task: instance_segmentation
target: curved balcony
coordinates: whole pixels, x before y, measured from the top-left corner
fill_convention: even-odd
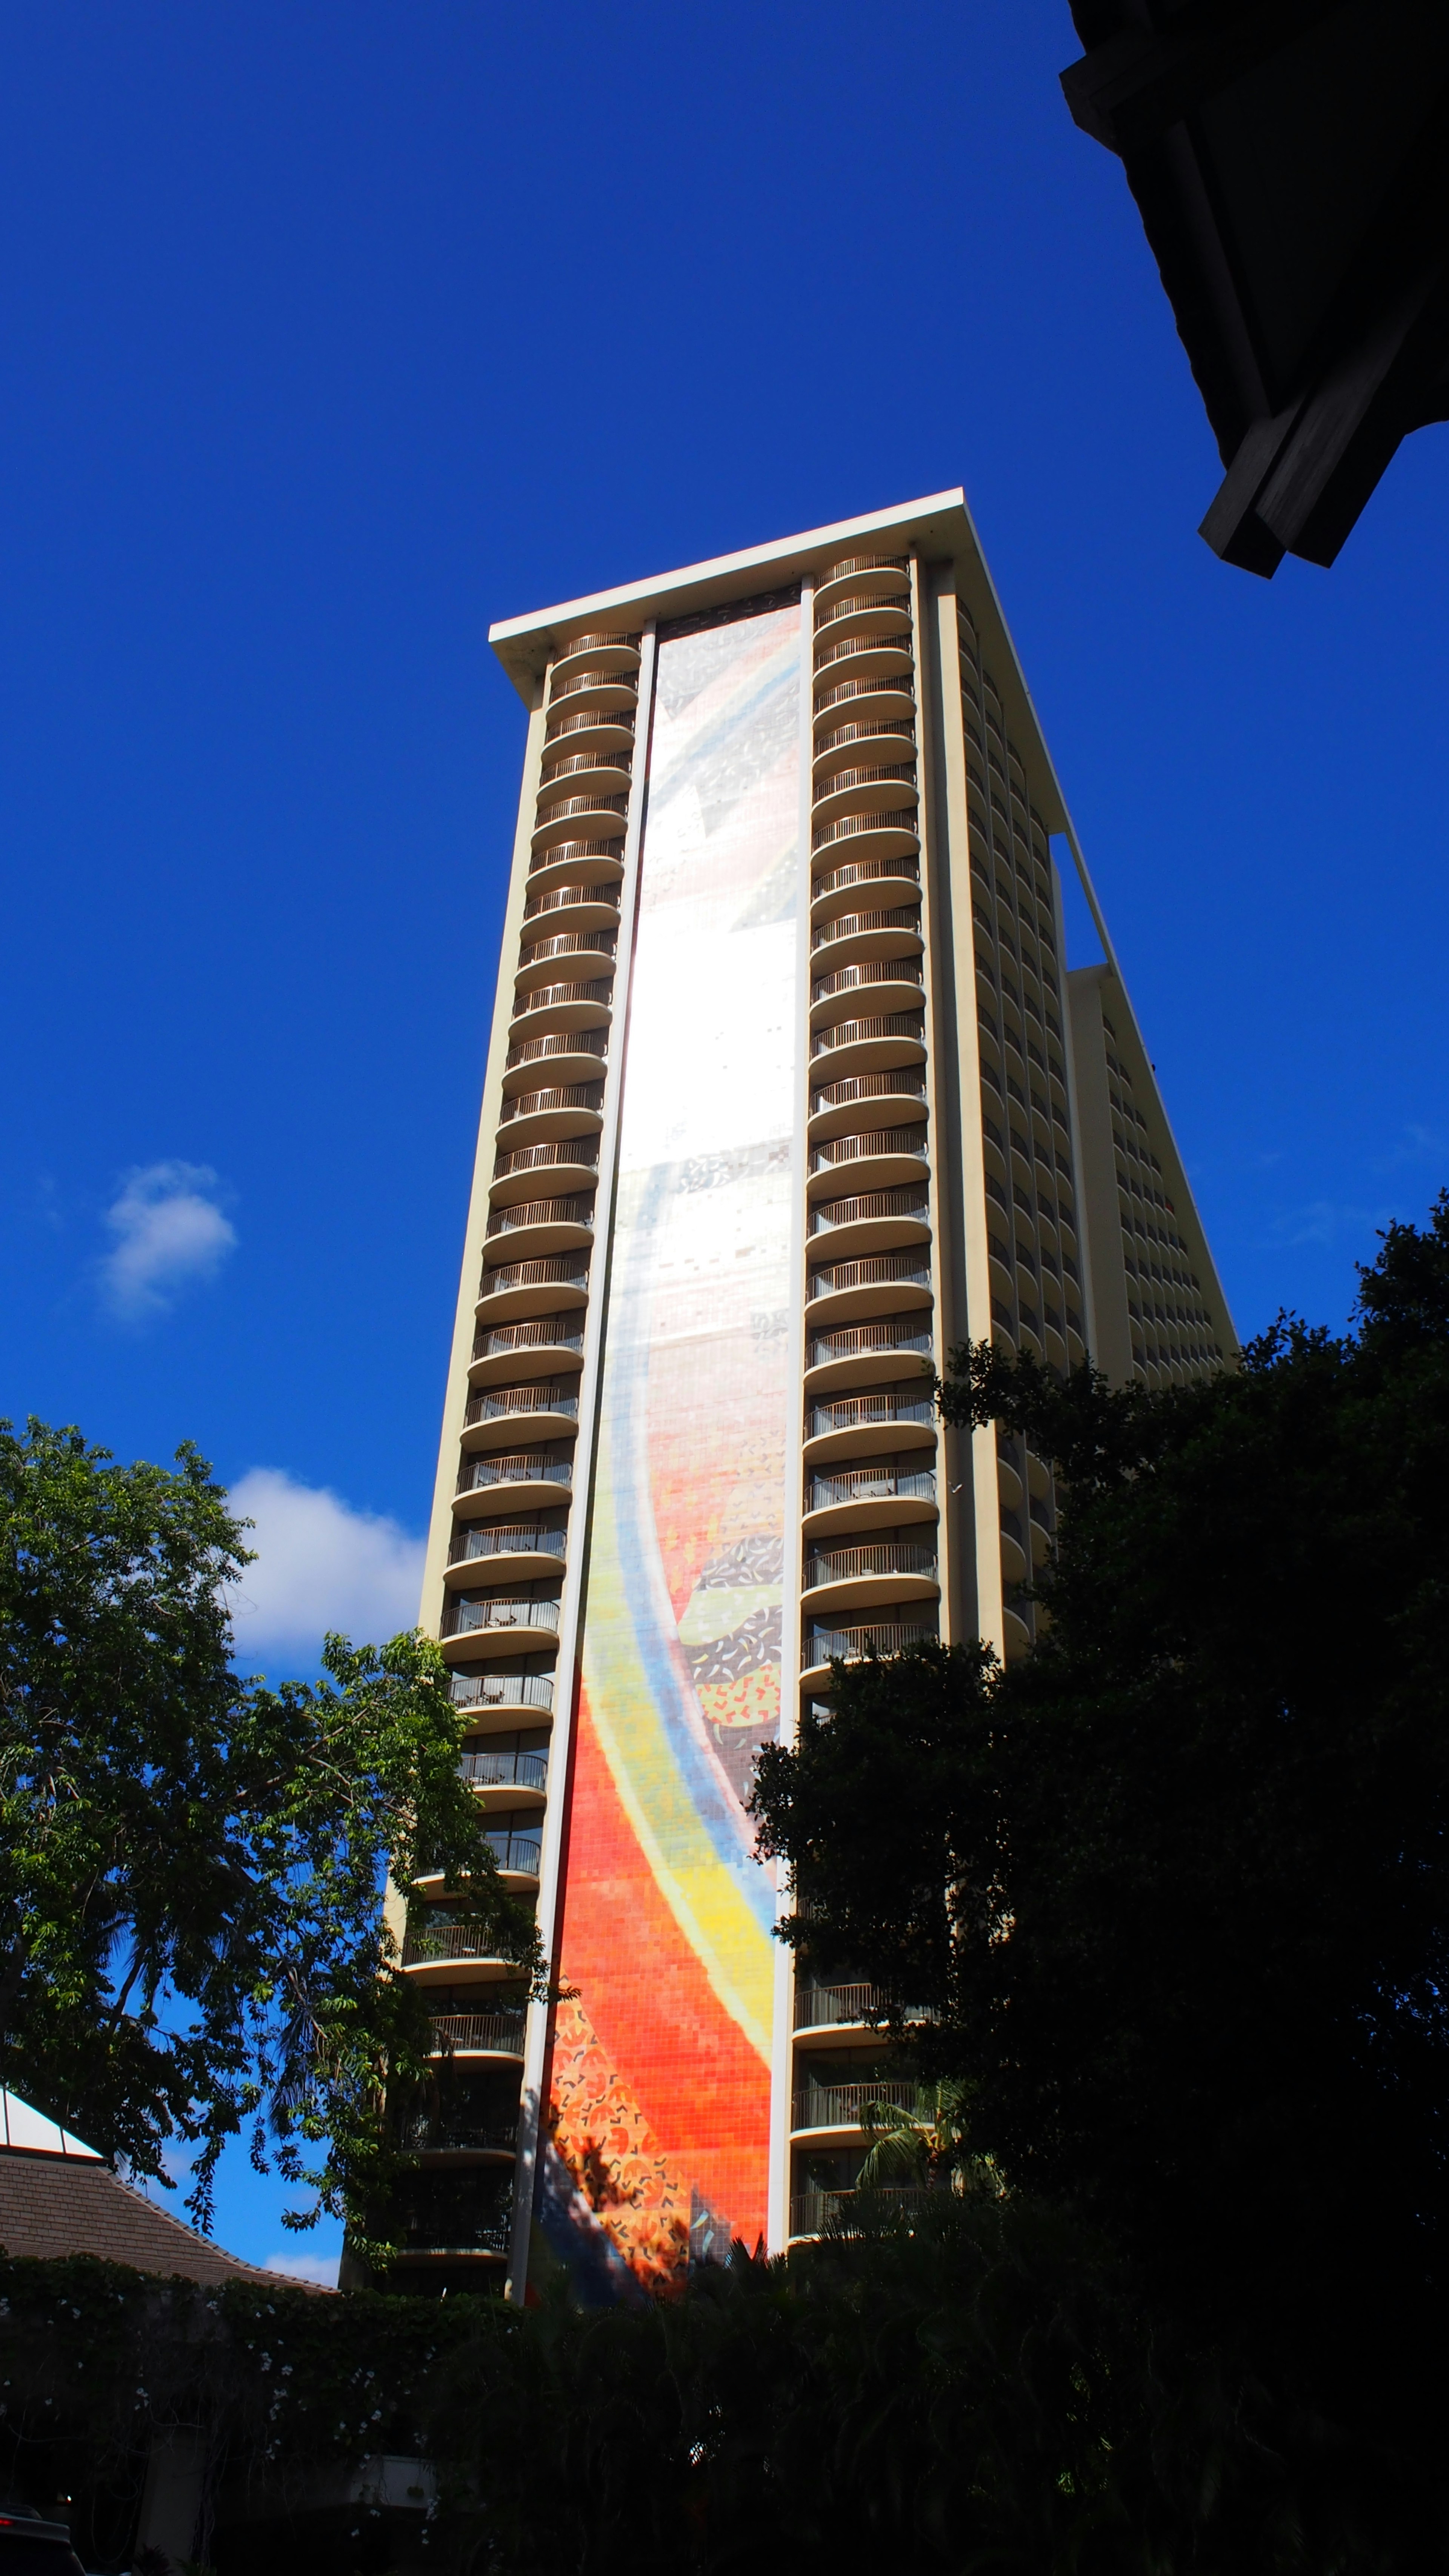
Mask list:
[[[498,1210],[526,1200],[538,1191],[540,1174],[547,1174],[549,1183],[557,1182],[566,1193],[593,1188],[597,1178],[599,1147],[597,1135],[554,1139],[508,1149],[497,1154],[490,1189],[490,1205]]]
[[[904,1307],[930,1304],[932,1290],[929,1256],[924,1247],[829,1263],[812,1271],[807,1288],[807,1318],[812,1329],[818,1331],[827,1324],[890,1314]]]
[[[401,1963],[419,1985],[497,1982],[511,1967],[497,1952],[488,1948],[484,1932],[464,1924],[409,1925],[403,1944]],[[449,2014],[446,2018],[488,2021],[505,2017],[486,2014],[461,2016]],[[512,2054],[521,2052],[500,2048],[495,2053]]]
[[[930,1527],[937,1519],[937,1481],[934,1467],[913,1469],[889,1457],[860,1464],[848,1460],[832,1471],[815,1471],[806,1479],[804,1533],[808,1544],[833,1535],[847,1536],[864,1528]]]
[[[554,1085],[528,1092],[505,1096],[499,1112],[500,1147],[513,1152],[536,1142],[562,1142],[575,1136],[581,1141],[597,1138],[602,1124],[603,1083]]]
[[[809,1154],[807,1187],[813,1201],[840,1185],[842,1174],[855,1195],[874,1195],[926,1179],[929,1171],[925,1128],[904,1129],[878,1129],[836,1137],[813,1147]]]
[[[549,699],[550,720],[555,710],[576,707],[579,701],[594,701],[632,711],[638,706],[638,668],[580,668],[569,676],[559,677],[559,666],[555,664]]]
[[[797,2242],[820,2236],[834,2226],[850,2227],[852,2206],[860,2196],[855,2189],[818,2188],[792,2195],[790,2203],[790,2242]],[[927,2195],[921,2189],[904,2186],[886,2186],[869,2192],[865,2204],[874,2211],[909,2211],[920,2206]]]
[[[535,1034],[562,1035],[608,1028],[611,1019],[612,977],[592,980],[551,983],[517,996],[515,1011],[511,1023],[508,1069],[525,1059],[515,1051],[530,1043]]]
[[[558,687],[559,680],[571,677],[585,665],[600,672],[637,672],[640,666],[640,639],[638,633],[618,631],[593,631],[564,641],[559,647],[552,666],[554,697],[562,694]]]
[[[616,884],[568,883],[532,891],[523,916],[523,935],[527,938],[535,925],[563,920],[571,927],[617,929],[620,916],[619,888]]]
[[[616,957],[618,932],[613,928],[586,929],[572,928],[553,931],[522,946],[515,976],[516,1011],[525,1007],[523,996],[540,987],[551,984],[559,972],[599,973],[601,960],[605,972],[613,973]]]
[[[853,1019],[862,1007],[874,1014],[891,1015],[923,1009],[924,999],[919,961],[907,958],[878,961],[867,960],[814,977],[811,986],[811,1033],[832,1024]]]
[[[454,1672],[450,1684],[450,1699],[454,1706],[464,1711],[512,1709],[552,1713],[555,1677],[551,1674],[505,1674]]]
[[[447,1663],[469,1660],[485,1647],[489,1653],[507,1650],[534,1653],[557,1637],[560,1604],[557,1599],[469,1597],[449,1594],[445,1602],[445,1623],[439,1646]]]
[[[526,877],[530,898],[568,883],[613,889],[615,900],[623,878],[623,841],[602,839],[569,841],[533,852]]]
[[[626,829],[628,798],[622,794],[610,796],[581,793],[563,798],[539,818],[530,840],[534,852],[555,850],[562,844],[585,840],[622,842]]]
[[[836,1021],[811,1033],[811,1061],[832,1079],[925,1062],[922,1006],[913,1011],[884,1012],[877,1016]]]
[[[837,771],[854,768],[862,761],[892,764],[892,774],[913,774],[918,749],[913,724],[898,715],[889,714],[844,721],[817,736],[811,765],[817,796],[828,791]]]
[[[550,714],[545,733],[544,758],[547,762],[560,750],[607,748],[632,752],[635,736],[635,713],[632,707],[615,710],[584,706],[556,715]]]
[[[815,874],[812,884],[811,921],[814,926],[865,906],[893,908],[897,906],[918,907],[920,900],[920,866],[917,857],[856,858]]]
[[[563,1197],[525,1201],[491,1210],[485,1236],[491,1242],[503,1236],[517,1236],[517,1253],[543,1254],[578,1248],[591,1242],[593,1227],[593,1202],[590,1197]]]
[[[526,2021],[525,2011],[521,2007],[502,2010],[430,2015],[434,2054],[451,2057],[496,2056],[521,2060],[524,2053]]]
[[[892,2008],[893,1999],[885,1990],[866,1982],[850,1982],[831,1985],[796,1984],[793,2021],[795,2033],[856,2028],[883,2021]],[[931,2017],[926,2007],[905,2006],[906,2019],[925,2020]]]
[[[1025,1530],[1019,1514],[1004,1508],[999,1514],[1001,1559],[1003,1579],[1010,1586],[1019,1586],[1028,1579],[1029,1565],[1025,1543]]]
[[[935,1599],[939,1591],[937,1550],[912,1540],[881,1538],[821,1550],[806,1560],[801,1604],[808,1612],[839,1614],[905,1606]]]
[[[833,583],[826,598],[815,602],[814,634],[818,644],[860,631],[893,636],[910,636],[911,620],[908,590],[893,592],[848,583],[842,588]]]
[[[902,1354],[931,1364],[935,1345],[928,1314],[916,1313],[836,1326],[811,1338],[806,1349],[806,1392],[814,1399],[899,1377]]]
[[[809,2083],[792,2094],[792,2135],[814,2138],[830,2134],[857,2137],[863,2133],[866,2106],[877,2104],[913,2112],[921,2099],[921,2088],[914,2079],[878,2078],[840,2084]]]
[[[504,1448],[529,1435],[541,1438],[575,1429],[578,1412],[577,1380],[567,1388],[550,1379],[527,1384],[485,1389],[471,1396],[466,1406],[462,1439],[463,1449]]]
[[[915,808],[901,805],[898,797],[893,809],[838,815],[834,820],[812,825],[811,848],[813,862],[847,844],[861,857],[914,857],[919,853],[920,839]]]
[[[838,640],[817,640],[812,672],[817,686],[835,686],[847,678],[868,677],[878,679],[911,678],[914,668],[908,617],[895,632],[885,631],[885,620],[875,621],[880,632],[858,631],[843,636]]]
[[[832,1459],[853,1459],[918,1446],[934,1449],[936,1417],[934,1398],[927,1392],[916,1394],[914,1380],[908,1390],[875,1391],[841,1397],[809,1405],[805,1418],[805,1457],[812,1470],[823,1470]]]
[[[812,805],[812,822],[818,827],[847,813],[883,812],[900,808],[914,808],[918,800],[915,762],[901,764],[847,767],[817,785]]]
[[[938,1638],[936,1622],[881,1620],[837,1627],[821,1624],[809,1630],[802,1647],[801,1678],[821,1687],[833,1661],[856,1662],[875,1657],[883,1659],[906,1651],[916,1645]]]
[[[581,1366],[583,1345],[582,1314],[575,1308],[569,1312],[526,1319],[485,1329],[477,1333],[469,1364],[469,1384],[478,1388],[533,1374],[546,1375]]]
[[[464,1460],[475,1474],[455,1492],[452,1505],[455,1521],[460,1524],[498,1510],[523,1511],[566,1506],[572,1495],[572,1460],[529,1452]]]
[[[850,589],[890,598],[909,593],[909,558],[869,554],[860,554],[843,559],[828,568],[819,581],[814,594],[817,618],[821,610]]]
[[[516,1787],[542,1795],[547,1788],[548,1756],[546,1751],[493,1747],[483,1744],[469,1749],[460,1757],[459,1775],[471,1787],[482,1790],[498,1787]]]
[[[518,1092],[536,1085],[541,1072],[562,1084],[587,1080],[607,1057],[608,1030],[606,1026],[591,1029],[554,1031],[511,1043],[505,1059],[504,1082]]]
[[[480,1325],[491,1325],[517,1317],[538,1317],[558,1311],[561,1305],[575,1310],[586,1303],[590,1266],[576,1255],[563,1254],[536,1260],[511,1260],[483,1270],[475,1313]]]
[[[831,1251],[838,1251],[841,1258],[927,1242],[930,1234],[929,1193],[924,1182],[915,1185],[860,1192],[847,1197],[812,1202],[808,1210],[808,1232],[813,1245],[820,1237],[829,1237]]]
[[[846,912],[835,915],[813,928],[811,939],[811,969],[904,960],[907,976],[919,981],[919,969],[914,964],[923,951],[919,902],[880,910]]]
[[[913,722],[916,710],[914,683],[911,670],[882,673],[874,672],[843,677],[826,675],[825,683],[816,678],[813,715],[817,726],[828,721],[832,726],[840,723],[842,709],[855,718],[895,717]]]
[[[808,1132],[811,1145],[848,1133],[865,1103],[884,1102],[915,1105],[919,1115],[925,1117],[926,1087],[924,1073],[912,1068],[900,1068],[887,1072],[847,1078],[817,1087],[811,1093]]]
[[[467,1526],[456,1532],[444,1574],[445,1587],[455,1588],[478,1580],[480,1573],[494,1580],[524,1581],[562,1565],[566,1555],[566,1532],[517,1524],[485,1527]]]
[[[539,819],[562,796],[587,792],[607,796],[626,796],[631,782],[631,760],[628,752],[577,748],[544,762],[538,792]]]
[[[425,2159],[447,2156],[450,2163],[464,2158],[491,2166],[516,2157],[518,2117],[474,2118],[440,2115],[423,2111],[407,2116],[399,2125],[396,2144],[403,2151]]]

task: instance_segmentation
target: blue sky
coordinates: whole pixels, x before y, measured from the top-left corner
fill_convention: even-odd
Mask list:
[[[311,1660],[306,1640],[339,1611],[356,1629],[408,1618],[442,1390],[525,718],[485,642],[492,618],[964,481],[1107,912],[1241,1332],[1287,1305],[1338,1323],[1378,1223],[1421,1213],[1449,1170],[1444,829],[1434,786],[1446,691],[1446,431],[1407,446],[1331,574],[1289,562],[1270,586],[1218,565],[1194,533],[1220,469],[1120,168],[1072,128],[1055,77],[1078,50],[1065,4],[904,0],[885,18],[859,4],[507,11],[479,0],[11,1],[0,24],[0,795],[8,910],[0,1411],[76,1421],[120,1454],[162,1456],[194,1436],[275,1533],[249,1636],[274,1671]],[[229,2176],[218,2233],[256,2260],[279,2247],[278,2193]]]

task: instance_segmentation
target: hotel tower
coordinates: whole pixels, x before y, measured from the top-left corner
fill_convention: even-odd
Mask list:
[[[1055,1500],[1048,1465],[1017,1440],[941,1427],[929,1383],[952,1344],[989,1337],[1067,1370],[1088,1355],[1116,1382],[1179,1383],[1232,1357],[1230,1318],[1141,1037],[964,501],[958,490],[505,622],[491,640],[528,713],[526,749],[421,1615],[441,1643],[467,1730],[464,1758],[507,1883],[532,1897],[561,2000],[535,2006],[426,1883],[405,1930],[406,1972],[426,1988],[436,2041],[437,2093],[417,2119],[399,2287],[510,2287],[565,2263],[592,2299],[665,2283],[741,2238],[778,2248],[819,2229],[860,2166],[863,2103],[892,2090],[864,1986],[810,1986],[772,1932],[783,1893],[755,1855],[747,1803],[754,1752],[830,1691],[832,1661],[981,1634],[1007,1659],[1032,1650],[1031,1576],[1051,1555]],[[1102,956],[1068,971],[1060,868],[1076,869]]]

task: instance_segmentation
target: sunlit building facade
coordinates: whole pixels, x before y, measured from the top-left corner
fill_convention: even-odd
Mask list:
[[[437,2100],[414,2124],[415,2190],[399,2277],[416,2287],[524,2283],[563,2262],[589,2297],[667,2284],[738,2237],[779,2247],[817,2230],[861,2162],[861,2106],[891,2084],[867,2025],[868,1990],[797,1985],[746,1808],[754,1754],[829,1692],[831,1659],[982,1634],[1008,1659],[1032,1648],[1031,1577],[1052,1549],[1052,1476],[1020,1443],[941,1428],[928,1381],[954,1343],[990,1336],[1068,1369],[1090,1351],[1115,1379],[1161,1385],[1221,1365],[1234,1348],[1224,1299],[1100,914],[1101,957],[1068,971],[1059,865],[1081,869],[1072,828],[959,491],[505,623],[491,638],[529,713],[523,780],[422,1606],[468,1726],[465,1760],[508,1882],[534,1898],[561,1999],[533,2006],[427,1891],[407,1930],[407,1971],[425,1986],[437,2041]]]

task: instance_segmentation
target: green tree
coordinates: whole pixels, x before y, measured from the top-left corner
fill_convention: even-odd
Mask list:
[[[501,1953],[537,1975],[533,1922],[503,1888],[459,1766],[459,1723],[436,1646],[414,1633],[376,1650],[327,1639],[323,1683],[270,1688],[233,1671],[226,1588],[249,1559],[242,1532],[204,1460],[188,1445],[172,1469],[116,1462],[79,1435],[32,1420],[24,1436],[0,1424],[0,2076],[27,2099],[139,2174],[159,2176],[171,2140],[193,2153],[192,2214],[209,2225],[215,2158],[239,2130],[315,2198],[290,2224],[380,2206],[398,2169],[379,2120],[380,2077],[423,2082],[427,2035],[422,2002],[402,1974],[383,1910],[387,1870],[407,1889],[424,1866],[440,1873]]]
[[[1394,1225],[1362,1283],[1355,1329],[1341,1338],[1285,1318],[1228,1373],[1182,1390],[1114,1392],[1086,1369],[1068,1381],[982,1346],[954,1353],[939,1398],[948,1421],[1004,1424],[1055,1463],[1063,1486],[1058,1556],[1040,1584],[1051,1622],[1037,1651],[1003,1673],[978,1645],[837,1670],[836,1713],[762,1758],[755,1800],[763,1847],[788,1859],[802,1915],[788,1930],[826,1975],[845,1965],[935,2009],[910,2035],[921,2071],[970,2083],[974,2135],[1016,2187],[1073,2209],[1116,2244],[1204,2346],[1235,2347],[1283,2398],[1360,2443],[1386,2512],[1402,2526],[1442,2432],[1449,1958],[1449,1196],[1424,1230]]]

